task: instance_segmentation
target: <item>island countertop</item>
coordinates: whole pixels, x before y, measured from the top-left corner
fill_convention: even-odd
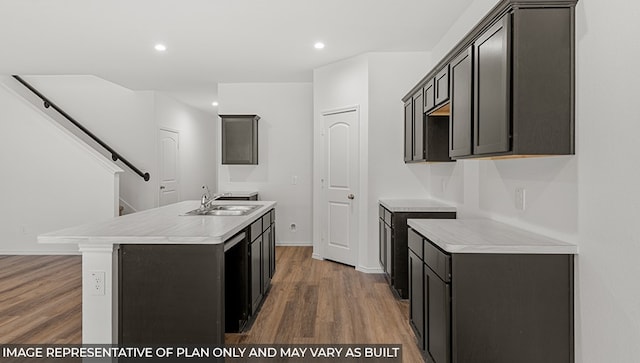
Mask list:
[[[576,245],[554,239],[488,219],[408,219],[408,225],[421,235],[442,249],[450,253],[487,253],[510,254],[578,254],[578,249]]]
[[[434,200],[428,199],[380,199],[379,203],[390,211],[393,212],[456,212],[456,207]]]
[[[228,205],[260,205],[261,207],[244,216],[184,216],[183,214],[199,207],[200,201],[185,201],[177,203],[122,216],[47,233],[38,236],[39,243],[110,244],[215,244],[222,243],[246,227],[277,204],[273,201],[216,201],[215,204]]]

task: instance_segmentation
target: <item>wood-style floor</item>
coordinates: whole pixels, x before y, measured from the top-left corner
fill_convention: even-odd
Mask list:
[[[82,339],[81,329],[82,297],[81,274],[81,256],[0,256],[0,344],[80,344]]]
[[[413,333],[408,323],[408,302],[395,299],[382,275],[359,273],[354,268],[328,261],[319,261],[311,258],[312,251],[311,247],[277,247],[277,271],[272,282],[271,290],[250,330],[241,334],[227,334],[226,343],[289,344],[403,344],[403,362],[422,362]],[[81,344],[81,256],[0,256],[0,344],[57,343]]]
[[[403,362],[422,362],[423,360],[416,345],[414,335],[408,323],[408,302],[395,299],[382,275],[361,273],[351,267],[328,261],[315,260],[311,258],[312,247],[277,247],[276,273],[272,281],[271,290],[250,330],[242,334],[227,334],[227,343],[286,344],[403,344]]]

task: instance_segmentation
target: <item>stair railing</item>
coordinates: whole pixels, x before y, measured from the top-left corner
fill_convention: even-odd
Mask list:
[[[149,181],[151,175],[147,172],[143,172],[136,167],[123,157],[107,144],[90,131],[45,96],[18,75],[12,75],[15,79],[41,99],[43,103],[44,108],[52,108],[65,118],[84,133],[96,142],[110,153],[111,157],[114,162],[119,160],[146,181]]]

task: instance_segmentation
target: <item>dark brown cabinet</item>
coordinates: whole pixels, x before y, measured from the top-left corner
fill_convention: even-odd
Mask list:
[[[413,100],[411,97],[406,103],[405,101],[404,110],[404,162],[411,162],[413,159]]]
[[[421,89],[419,92],[414,95],[413,100],[413,154],[412,161],[424,161],[425,159],[424,137],[425,133],[424,126],[423,99],[423,94]]]
[[[438,106],[442,104],[449,99],[449,68],[447,64],[441,71],[437,73],[434,80],[435,88],[435,100],[434,105]]]
[[[261,118],[257,115],[218,115],[221,119],[222,151],[222,164],[258,165],[258,120]]]
[[[249,284],[250,288],[251,314],[254,317],[269,289],[272,278],[275,272],[275,229],[274,225],[275,219],[275,211],[271,210],[263,215],[260,219],[256,220],[249,228],[249,233],[251,241],[249,250],[250,272],[250,280]]]
[[[417,342],[428,362],[443,363],[458,362],[535,363],[542,362],[569,363],[574,361],[573,346],[573,312],[574,306],[573,283],[573,254],[506,254],[484,253],[448,253],[429,240],[410,228],[409,233],[410,288],[409,295],[410,324],[415,332]]]
[[[433,219],[456,218],[456,212],[392,212],[387,209],[383,205],[379,205],[379,259],[387,280],[396,296],[403,299],[408,299],[408,295],[409,273],[408,274],[409,265],[407,251],[408,251],[407,228],[407,219]]]
[[[430,112],[434,108],[436,104],[436,97],[435,82],[433,78],[423,87],[424,101],[424,105],[423,112],[426,113]]]
[[[448,145],[451,158],[496,158],[556,155],[570,155],[575,153],[574,86],[575,41],[574,37],[576,0],[569,0],[550,3],[540,0],[502,0],[442,59],[430,73],[403,98],[405,102],[419,90],[424,91],[424,110],[427,114],[425,129],[425,159],[429,161],[429,115],[449,116]]]
[[[466,156],[471,154],[472,136],[472,99],[473,95],[472,80],[472,48],[468,48],[456,57],[450,64],[451,84],[451,94],[449,124],[449,156],[453,158],[461,156]]]
[[[509,70],[510,38],[509,34],[510,24],[510,16],[506,15],[481,35],[475,42],[473,47],[475,56],[474,63],[474,115],[473,119],[474,137],[473,154],[483,154],[503,153],[510,150],[510,77]]]

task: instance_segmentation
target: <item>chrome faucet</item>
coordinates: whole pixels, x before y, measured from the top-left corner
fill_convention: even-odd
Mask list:
[[[201,202],[200,209],[203,210],[208,208],[212,202],[222,197],[229,196],[232,194],[230,193],[223,193],[215,194],[212,196],[209,189],[206,185],[201,186],[203,187],[201,188],[205,190],[201,198]]]

